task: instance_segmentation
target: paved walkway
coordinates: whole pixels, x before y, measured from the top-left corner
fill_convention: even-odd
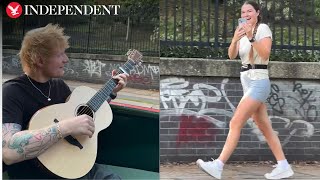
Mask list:
[[[222,179],[229,180],[246,180],[244,179],[260,180],[265,179],[264,174],[271,171],[273,169],[272,165],[268,164],[256,163],[252,163],[248,164],[229,164],[225,165],[222,177]],[[215,179],[202,171],[198,169],[194,162],[193,164],[169,165],[161,165],[160,170],[160,180],[186,180],[190,179],[195,180],[210,180]],[[296,165],[292,165],[293,169],[295,173],[293,177],[287,179],[297,180],[295,179],[304,180],[316,180],[314,179],[320,180],[320,163],[310,165],[301,163]]]
[[[129,104],[131,105],[154,109],[159,110],[159,91],[153,90],[148,90],[136,89],[128,87],[125,88],[119,92],[117,98],[113,101],[117,103]],[[76,81],[65,80],[65,81],[69,86],[72,90],[76,87],[81,86],[85,86],[93,88],[97,90],[101,89],[103,85],[104,84],[97,84],[84,82]],[[16,75],[4,74],[2,74],[2,82],[4,82],[9,79],[10,79],[17,76]]]

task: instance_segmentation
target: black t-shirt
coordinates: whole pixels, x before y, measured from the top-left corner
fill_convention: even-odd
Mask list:
[[[64,103],[71,93],[70,89],[63,80],[59,79],[52,79],[45,83],[40,83],[30,79],[35,86],[42,91],[43,95],[30,83],[28,77],[24,74],[14,79],[7,81],[3,84],[3,115],[3,123],[14,123],[22,125],[22,130],[27,130],[29,122],[34,113],[40,109],[47,106],[60,103]],[[48,172],[44,171],[43,167],[36,158],[34,159],[28,160],[8,166],[7,165],[8,173],[10,178],[22,178],[26,179],[47,178],[51,178]],[[44,96],[49,94],[49,87],[50,89],[50,95],[51,101],[48,101],[48,98]],[[19,174],[14,174],[13,172],[18,173]],[[53,179],[55,176],[52,176]]]

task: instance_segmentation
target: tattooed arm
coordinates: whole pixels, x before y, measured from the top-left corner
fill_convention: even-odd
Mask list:
[[[87,115],[83,115],[75,117],[65,120],[63,120],[58,123],[48,127],[42,129],[36,130],[25,130],[21,131],[21,125],[14,123],[5,123],[2,125],[3,151],[2,150],[3,161],[8,165],[19,162],[25,160],[34,158],[38,156],[51,146],[57,142],[61,138],[71,135],[75,136],[80,135],[85,135],[91,137],[95,130],[93,119]],[[59,124],[59,129],[57,125],[57,124]]]
[[[3,150],[2,154],[4,162],[8,165],[19,162],[25,160],[34,158],[38,156],[52,145],[58,141],[62,136],[62,134],[58,132],[58,128],[56,124],[52,125],[52,126],[37,130],[27,130],[21,131],[21,125],[13,123],[4,123],[2,126],[2,146]]]

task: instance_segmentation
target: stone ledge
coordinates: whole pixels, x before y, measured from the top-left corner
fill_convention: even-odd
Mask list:
[[[160,70],[160,75],[164,75],[171,76],[169,75],[184,76],[205,76],[228,77],[239,77],[240,73],[240,68],[241,64],[240,60],[218,60],[208,59],[186,58],[188,59],[180,58],[160,58],[160,62],[159,66]],[[270,78],[298,79],[313,79],[320,80],[320,62],[269,62],[269,70]]]
[[[127,57],[124,55],[116,55],[100,54],[96,54],[78,53],[67,53],[68,58],[77,59],[90,59],[94,60],[97,59],[101,59],[113,61],[118,61],[125,62],[127,61]],[[152,63],[159,63],[159,59],[158,57],[154,57],[144,56],[142,59],[143,62]],[[19,53],[19,50],[5,49],[4,48],[2,53],[17,54]]]

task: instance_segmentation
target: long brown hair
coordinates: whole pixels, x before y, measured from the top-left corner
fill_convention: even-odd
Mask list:
[[[260,8],[259,4],[254,1],[245,1],[243,5],[247,4],[252,6],[255,10],[257,12],[259,12],[259,14],[257,18],[257,22],[254,28],[253,35],[253,37],[254,39],[257,32],[258,27],[262,20],[262,17]],[[249,54],[249,60],[251,64],[254,64],[253,55],[253,47],[251,47]]]

